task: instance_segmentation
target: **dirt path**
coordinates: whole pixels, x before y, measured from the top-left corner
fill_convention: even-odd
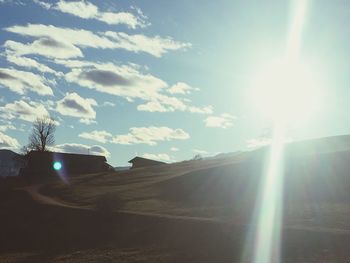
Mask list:
[[[70,204],[67,203],[61,200],[57,199],[44,195],[39,192],[39,190],[42,185],[31,185],[33,186],[29,186],[22,188],[18,190],[23,190],[27,192],[34,201],[40,204],[55,206],[65,207],[66,208],[81,209],[86,210],[92,208],[87,207],[77,206]]]
[[[188,221],[205,222],[209,222],[227,225],[230,226],[241,226],[239,227],[247,226],[247,224],[239,224],[227,221],[228,220],[222,220],[215,218],[196,217],[186,216],[171,215],[167,214],[163,214],[144,212],[133,211],[127,210],[118,210],[117,213],[127,214],[134,215],[167,219],[176,220]],[[42,185],[34,185],[26,187],[19,189],[26,191],[31,197],[35,202],[46,205],[57,206],[68,208],[84,210],[95,210],[91,207],[86,207],[69,204],[61,200],[46,196],[40,193],[39,190]],[[293,230],[311,232],[342,235],[350,235],[350,230],[342,229],[320,227],[298,226],[283,226],[283,229],[289,230]]]

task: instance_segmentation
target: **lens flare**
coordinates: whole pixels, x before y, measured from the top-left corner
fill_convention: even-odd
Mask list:
[[[284,132],[285,125],[281,123],[275,126],[272,144],[270,150],[269,162],[267,167],[266,176],[263,177],[259,208],[257,215],[257,224],[258,226],[255,237],[255,255],[254,262],[258,263],[279,262],[280,256],[280,251],[281,239],[280,234],[282,221],[283,189],[283,150],[285,138],[284,139],[285,130]]]
[[[270,114],[273,122],[273,139],[270,148],[270,153],[267,165],[267,170],[263,173],[260,188],[259,197],[256,204],[251,231],[247,239],[247,243],[243,255],[243,262],[266,263],[274,262],[276,263],[280,262],[282,217],[283,205],[283,180],[284,176],[283,151],[285,138],[285,129],[293,117],[300,117],[305,109],[300,112],[300,107],[307,107],[311,94],[305,97],[305,91],[312,82],[312,78],[299,69],[299,56],[302,37],[302,30],[306,14],[307,0],[294,0],[295,8],[287,43],[286,54],[282,61],[282,67],[273,67],[274,74],[263,74],[265,78],[260,79],[258,84],[262,86],[264,92],[259,93],[259,98],[263,99],[265,111]],[[304,103],[302,98],[306,98]]]
[[[58,161],[54,162],[53,166],[54,170],[59,171],[62,169],[62,163]]]

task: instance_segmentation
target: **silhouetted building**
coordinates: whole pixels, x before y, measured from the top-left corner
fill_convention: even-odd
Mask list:
[[[166,163],[158,161],[157,161],[140,157],[135,157],[128,162],[132,164],[132,165],[131,169],[143,167],[147,167],[161,165]]]
[[[21,175],[30,177],[38,179],[57,174],[61,174],[66,176],[70,176],[76,174],[83,174],[101,172],[108,170],[110,166],[108,165],[104,156],[103,156],[63,153],[31,151],[27,156],[27,166],[21,170]],[[59,162],[60,169],[57,171],[54,167],[55,162]]]

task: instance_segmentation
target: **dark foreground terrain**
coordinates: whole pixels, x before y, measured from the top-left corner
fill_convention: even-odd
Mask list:
[[[254,228],[251,222],[261,183],[265,152],[260,151],[228,158],[194,161],[130,171],[75,176],[70,178],[69,184],[56,180],[34,185],[3,184],[0,189],[0,262],[242,262],[242,252],[253,253],[252,248],[246,246],[248,233]],[[281,262],[350,262],[350,152],[343,149],[309,152],[303,147],[300,155],[300,145],[290,150],[286,165],[287,170],[284,181],[283,222],[281,248]]]
[[[14,193],[16,201],[1,209],[1,249],[0,262],[240,262],[248,227],[202,221],[165,218],[120,213],[106,214],[94,211],[39,205],[28,199],[25,193]],[[349,250],[350,238],[350,232],[327,232],[315,230],[303,230],[287,229],[283,231],[282,262],[349,262],[350,254]],[[17,202],[23,202],[20,207]]]

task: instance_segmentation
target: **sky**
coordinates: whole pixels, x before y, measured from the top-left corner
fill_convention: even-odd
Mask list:
[[[209,156],[221,153],[254,149],[271,141],[271,120],[256,107],[257,100],[253,98],[259,77],[266,67],[284,55],[287,44],[294,1],[241,1],[235,0],[199,1],[190,0],[118,1],[80,1],[0,0],[0,147],[17,151],[28,142],[33,120],[43,116],[51,116],[57,123],[55,151],[106,155],[109,163],[115,166],[125,165],[136,155],[168,162],[172,162],[190,159],[197,154]],[[300,62],[312,75],[312,81],[318,89],[307,92],[308,99],[319,102],[317,109],[311,111],[307,103],[301,104],[301,100],[295,99],[292,103],[309,117],[300,116],[289,125],[287,138],[298,140],[345,134],[349,133],[350,123],[349,112],[350,84],[348,47],[350,34],[348,27],[350,16],[350,2],[337,0],[331,1],[309,1],[300,47]],[[274,95],[268,94],[257,98],[261,100]]]

